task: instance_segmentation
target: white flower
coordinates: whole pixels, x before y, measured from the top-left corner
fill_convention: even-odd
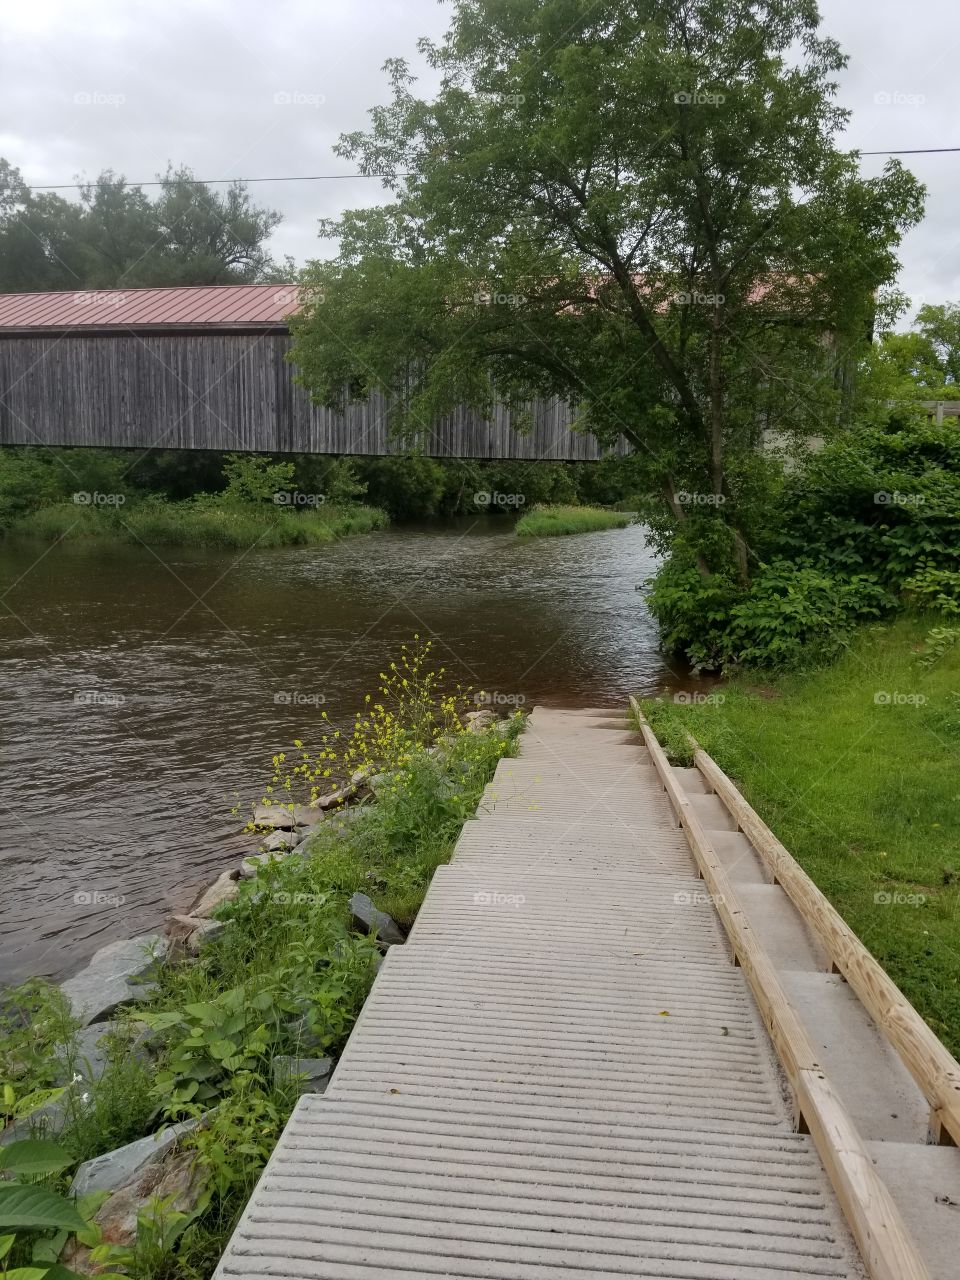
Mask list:
[[[79,1073],[74,1073],[71,1083],[76,1084],[82,1082],[83,1076]]]
[[[89,1092],[84,1092],[81,1096],[81,1103],[86,1104],[90,1101],[90,1096]]]

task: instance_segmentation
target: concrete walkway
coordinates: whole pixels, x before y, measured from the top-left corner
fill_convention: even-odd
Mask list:
[[[364,1280],[458,1277],[483,1280],[607,1280],[618,1276],[702,1280],[795,1280],[799,1277],[862,1277],[862,1267],[810,1138],[795,1132],[774,1056],[742,973],[731,965],[725,936],[647,754],[619,713],[534,711],[518,759],[502,761],[449,866],[438,870],[407,945],[391,949],[325,1095],[301,1099],[219,1266],[216,1277]]]

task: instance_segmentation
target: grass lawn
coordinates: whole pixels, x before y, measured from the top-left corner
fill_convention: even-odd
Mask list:
[[[772,679],[766,684],[741,679],[713,691],[725,700],[688,704],[662,698],[644,703],[645,711],[665,746],[677,759],[684,753],[683,732],[688,729],[739,785],[747,798],[823,891],[955,1055],[960,1055],[960,649],[950,650],[929,670],[919,665],[916,656],[933,621],[904,618],[890,625],[865,628],[836,665],[810,673]]]
[[[635,513],[631,511],[625,512],[587,506],[550,505],[538,505],[519,519],[516,525],[516,533],[521,536],[548,536],[567,535],[614,528],[622,528],[634,522]]]

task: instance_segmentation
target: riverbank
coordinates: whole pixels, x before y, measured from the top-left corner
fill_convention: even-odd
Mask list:
[[[736,780],[744,794],[955,1055],[960,1051],[960,984],[957,977],[956,923],[960,906],[960,788],[956,763],[960,738],[960,649],[952,647],[931,663],[924,662],[929,629],[943,619],[907,617],[890,625],[861,628],[838,663],[809,673],[764,680],[738,679],[708,692],[645,701],[644,709],[659,737],[678,760],[686,758],[686,730]]]
[[[214,496],[173,503],[155,497],[126,505],[99,504],[97,494],[84,494],[85,502],[71,501],[40,507],[12,522],[7,536],[27,536],[52,541],[77,538],[92,538],[142,544],[231,549],[315,545],[325,544],[350,535],[375,531],[388,526],[389,518],[384,510],[358,503],[325,504],[303,510],[277,505],[230,502]]]
[[[500,758],[513,754],[522,719],[501,720],[458,696],[441,694],[426,661],[429,645],[401,651],[378,692],[380,703],[358,715],[352,735],[323,735],[310,748],[299,740],[275,757],[271,781],[247,828],[253,855],[219,877],[184,914],[171,915],[162,934],[111,945],[60,989],[36,981],[5,995],[0,1023],[0,1080],[7,1087],[5,1144],[35,1131],[55,1140],[61,1155],[46,1150],[45,1191],[102,1193],[96,1201],[78,1199],[78,1208],[93,1225],[68,1241],[62,1261],[87,1275],[95,1264],[145,1280],[195,1280],[209,1276],[299,1093],[322,1090],[372,983],[385,947],[404,939],[436,867],[446,860]],[[49,1232],[21,1231],[8,1261],[21,1266]],[[63,1240],[47,1245],[55,1260]]]
[[[527,512],[516,522],[515,531],[519,537],[542,537],[572,535],[603,530],[625,528],[636,521],[636,513],[589,506],[557,505],[542,505]]]

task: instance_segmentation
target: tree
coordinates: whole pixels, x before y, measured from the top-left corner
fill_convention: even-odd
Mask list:
[[[921,212],[922,187],[895,161],[873,180],[859,177],[856,158],[836,146],[847,115],[833,101],[835,73],[846,63],[835,42],[819,35],[815,0],[534,0],[521,6],[498,0],[455,0],[451,29],[440,44],[420,44],[442,81],[432,101],[416,97],[404,62],[388,62],[393,101],[372,111],[370,130],[342,138],[337,153],[384,177],[395,198],[385,207],[349,212],[322,232],[340,239],[337,259],[312,265],[293,355],[314,398],[332,405],[378,388],[390,395],[400,431],[422,430],[462,402],[488,413],[498,398],[518,414],[534,395],[562,395],[577,404],[578,424],[606,445],[624,434],[649,465],[649,484],[662,494],[668,521],[691,536],[709,518],[710,544],[733,555],[742,579],[749,567],[737,488],[740,459],[757,449],[762,422],[803,434],[822,434],[841,417],[847,353],[868,342],[874,293],[897,273],[896,245]],[[700,572],[710,573],[710,556],[699,551]]]
[[[34,193],[26,186],[18,170],[0,158],[0,292],[37,290],[240,283],[274,280],[292,270],[289,258],[281,270],[268,254],[267,240],[281,218],[279,212],[253,205],[243,183],[236,182],[220,193],[194,179],[190,169],[168,169],[156,200],[109,169],[81,188],[79,201],[70,201],[52,193]]]

